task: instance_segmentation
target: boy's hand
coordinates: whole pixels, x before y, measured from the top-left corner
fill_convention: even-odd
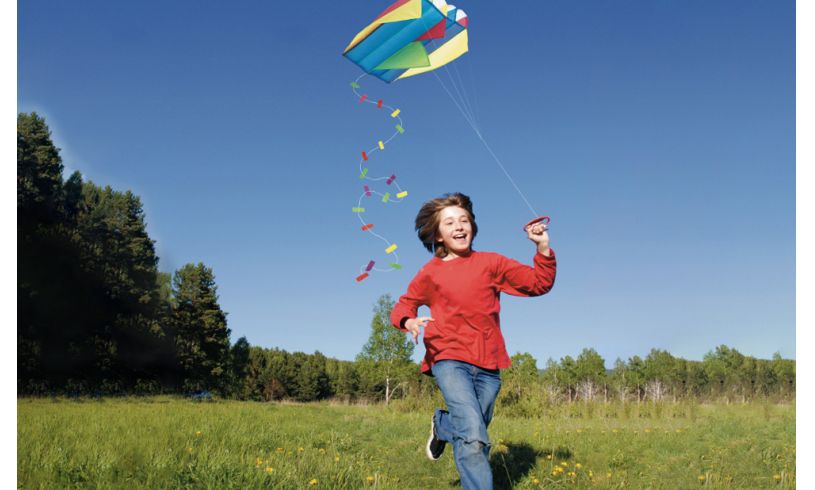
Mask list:
[[[549,238],[547,225],[537,223],[527,228],[528,238],[532,241],[537,244],[538,251],[544,255],[549,256]]]
[[[425,327],[428,321],[436,321],[431,317],[417,317],[405,321],[405,328],[412,334],[413,338],[414,344],[418,344],[418,336],[420,332],[420,328]]]

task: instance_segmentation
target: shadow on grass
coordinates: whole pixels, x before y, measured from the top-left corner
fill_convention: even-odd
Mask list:
[[[494,446],[490,456],[490,464],[493,475],[494,488],[497,490],[510,489],[514,488],[515,484],[527,476],[536,465],[537,459],[551,456],[557,460],[567,460],[572,458],[572,451],[562,446],[552,449],[539,450],[526,443],[514,443],[509,442]],[[461,480],[452,481],[450,486],[461,487]]]

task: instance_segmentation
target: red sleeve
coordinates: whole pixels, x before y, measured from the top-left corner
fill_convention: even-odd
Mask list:
[[[496,274],[496,278],[500,291],[517,296],[538,296],[548,293],[553,286],[556,274],[556,259],[554,251],[550,249],[550,253],[548,257],[536,251],[534,259],[534,268],[509,258],[499,255]]]
[[[393,326],[403,331],[407,331],[402,324],[403,318],[416,318],[419,306],[429,305],[430,287],[428,283],[429,277],[422,268],[413,279],[409,285],[406,293],[400,297],[398,301],[392,310],[391,317],[391,322]]]

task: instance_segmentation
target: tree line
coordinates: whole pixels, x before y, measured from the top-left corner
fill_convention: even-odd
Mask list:
[[[85,181],[77,171],[64,180],[62,161],[44,119],[34,113],[20,113],[17,122],[17,222],[18,238],[17,368],[18,394],[135,394],[211,392],[227,398],[264,401],[279,400],[313,401],[327,399],[382,401],[386,403],[393,399],[425,399],[439,395],[432,379],[419,373],[419,366],[412,360],[414,345],[404,334],[390,326],[389,317],[394,301],[385,294],[374,305],[369,338],[354,361],[337,360],[316,352],[312,354],[251,346],[244,337],[232,343],[226,313],[220,308],[213,270],[202,263],[187,264],[171,274],[159,271],[154,242],[148,235],[140,198],[129,191],[122,192]],[[706,354],[702,361],[688,361],[656,348],[643,358],[617,359],[610,370],[595,349],[586,348],[575,358],[548,359],[541,370],[532,354],[518,353],[512,357],[513,366],[502,373],[503,386],[497,403],[521,414],[539,409],[542,404],[598,401],[641,402],[689,399],[722,399],[744,401],[760,398],[794,399],[795,393],[795,362],[775,354],[771,360],[756,359],[723,345]]]
[[[159,272],[154,242],[148,235],[141,200],[130,191],[121,192],[84,181],[79,171],[64,179],[62,160],[43,118],[34,113],[20,113],[17,120],[17,376],[19,393],[106,393],[188,391],[214,388],[222,391],[235,382],[239,364],[249,347],[244,339],[231,347],[225,314],[219,306],[213,271],[202,263],[185,265],[172,274]]]

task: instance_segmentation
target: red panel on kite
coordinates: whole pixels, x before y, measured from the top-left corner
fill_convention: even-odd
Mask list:
[[[445,34],[445,27],[447,22],[446,18],[438,23],[432,28],[416,39],[416,41],[428,40],[435,39],[444,38]]]
[[[398,0],[381,13],[375,20],[377,20],[382,17],[391,12],[411,1],[412,0]]]

